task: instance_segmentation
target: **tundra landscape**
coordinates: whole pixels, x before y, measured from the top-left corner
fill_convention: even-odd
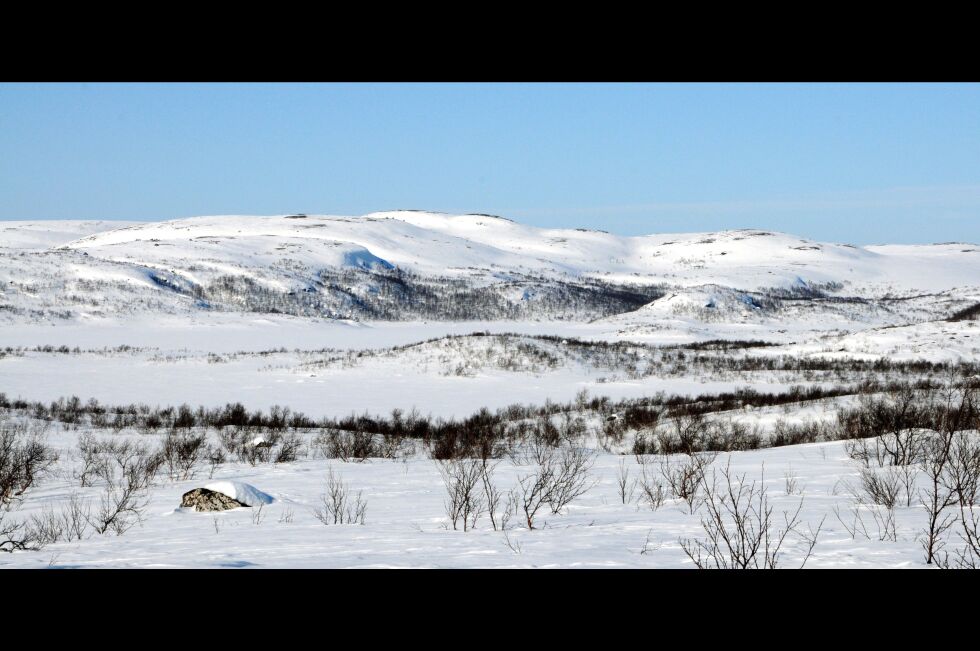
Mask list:
[[[980,562],[980,246],[963,243],[855,246],[754,229],[625,237],[599,230],[538,228],[496,215],[393,211],[354,216],[215,216],[151,222],[37,220],[0,222],[0,553],[0,568],[90,567],[597,568],[976,568]]]

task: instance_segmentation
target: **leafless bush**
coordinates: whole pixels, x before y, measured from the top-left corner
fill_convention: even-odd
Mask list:
[[[712,471],[712,481],[702,478],[706,514],[701,520],[707,539],[688,539],[679,541],[683,550],[699,569],[774,569],[780,566],[782,549],[790,532],[795,532],[808,546],[801,565],[805,565],[816,544],[823,520],[814,532],[811,528],[807,533],[799,531],[802,500],[793,515],[783,512],[784,528],[778,529],[772,516],[773,508],[769,503],[764,481],[747,483],[744,476],[735,476],[727,465],[720,473],[723,481],[719,482],[717,472]]]
[[[251,509],[251,518],[253,525],[259,525],[263,522],[264,518],[264,504],[260,504],[258,507]]]
[[[856,490],[852,490],[859,502],[875,504],[882,506],[889,510],[893,510],[898,502],[899,495],[903,487],[903,481],[901,473],[889,467],[878,472],[871,468],[862,468],[859,473],[860,479],[860,487]]]
[[[895,515],[895,511],[886,507],[858,503],[850,507],[845,517],[838,506],[834,506],[833,510],[837,519],[855,541],[860,536],[868,540],[875,539],[879,541],[897,542],[898,538]],[[865,521],[865,515],[869,516],[874,526],[873,531]]]
[[[948,463],[945,468],[944,482],[948,488],[956,492],[958,503],[962,506],[975,505],[980,494],[980,441],[973,432],[957,432],[954,436],[950,451]]]
[[[955,436],[944,476],[944,483],[947,489],[955,491],[959,509],[958,519],[960,526],[958,533],[962,546],[953,550],[952,567],[971,569],[980,569],[980,510],[976,509],[980,484],[980,442],[973,432],[960,432]]]
[[[491,464],[488,459],[481,459],[481,483],[483,487],[484,498],[491,524],[494,530],[498,531],[498,521],[497,514],[499,510],[500,502],[503,495],[493,481],[493,474],[497,464]]]
[[[639,555],[645,555],[650,554],[660,549],[661,545],[659,543],[651,546],[651,539],[653,530],[649,529],[644,544],[639,551]]]
[[[54,508],[50,505],[45,505],[41,510],[40,514],[32,515],[28,527],[32,538],[37,541],[38,546],[41,547],[58,542],[64,536],[64,527],[60,517],[55,513]]]
[[[111,484],[119,475],[141,469],[147,486],[165,461],[163,454],[151,454],[144,444],[137,444],[130,441],[109,439],[100,439],[88,434],[83,434],[78,441],[82,464],[81,470],[77,475],[83,487],[95,485],[99,479]]]
[[[272,459],[274,463],[287,463],[296,461],[302,451],[302,440],[296,433],[288,433],[282,435],[273,451]]]
[[[694,513],[702,500],[702,488],[705,484],[704,480],[707,467],[717,458],[717,453],[703,452],[689,455],[680,455],[682,460],[675,458],[672,462],[671,455],[665,455],[661,461],[661,474],[674,497],[684,500],[688,505],[690,513]]]
[[[384,434],[380,444],[377,449],[380,457],[387,459],[396,459],[402,448],[403,438],[399,436],[391,434]]]
[[[362,498],[362,491],[352,494],[348,485],[330,469],[327,474],[326,491],[321,496],[321,507],[314,508],[314,516],[322,523],[326,525],[335,524],[364,524],[367,504]]]
[[[10,511],[6,509],[0,509],[0,551],[9,552],[39,549],[39,545],[34,537],[34,533],[25,521],[14,521],[10,516]]]
[[[617,469],[616,484],[621,503],[625,505],[633,500],[633,495],[637,482],[636,480],[630,481],[630,472],[624,460],[621,460]]]
[[[208,463],[209,471],[209,479],[213,479],[216,470],[227,461],[225,450],[219,446],[213,446],[209,445],[206,450],[205,455]]]
[[[226,455],[227,456],[238,457],[239,449],[245,439],[241,428],[228,426],[218,430],[218,440]]]
[[[61,541],[71,542],[83,539],[85,533],[88,527],[87,519],[90,515],[90,509],[87,502],[82,502],[75,493],[72,493],[67,503],[57,513],[52,505],[45,505],[42,509],[40,514],[33,515],[28,526],[30,538],[34,540],[41,547]]]
[[[568,445],[573,446],[589,431],[585,421],[582,417],[577,415],[573,416],[570,412],[563,413],[558,426],[560,439]]]
[[[0,427],[0,508],[9,505],[11,501],[24,494],[45,473],[51,468],[58,458],[54,449],[45,444],[43,438],[43,429],[20,424],[5,424]]]
[[[881,467],[885,465],[886,459],[883,446],[881,446],[878,439],[865,439],[850,439],[845,441],[844,448],[847,455],[852,459],[860,463],[865,467],[870,467],[874,465]]]
[[[286,508],[281,514],[279,520],[278,519],[279,524],[287,524],[293,522],[294,514],[292,509]]]
[[[929,434],[924,430],[909,428],[899,430],[880,436],[872,438],[852,439],[845,441],[845,450],[850,458],[859,462],[866,467],[909,466],[922,462],[926,451],[926,444]]]
[[[90,503],[87,501],[82,501],[77,494],[73,492],[69,495],[68,503],[62,508],[60,516],[63,527],[64,539],[68,542],[72,542],[83,539],[88,527],[88,523],[91,513]]]
[[[648,469],[646,464],[641,467],[641,475],[636,484],[640,490],[640,501],[646,504],[650,509],[655,510],[660,508],[669,495],[669,491],[658,477],[654,476],[654,471]]]
[[[101,474],[101,469],[104,464],[104,459],[102,455],[102,443],[96,439],[93,435],[85,433],[80,435],[77,442],[81,463],[81,467],[76,476],[79,480],[82,487],[92,486],[94,482]]]
[[[162,463],[172,481],[185,480],[193,478],[197,464],[206,452],[205,443],[206,438],[204,434],[194,435],[189,433],[172,430],[165,437],[160,452]]]
[[[273,450],[279,442],[283,435],[279,432],[273,432],[266,436],[258,436],[251,439],[241,441],[237,448],[237,457],[240,462],[247,463],[251,466],[255,466],[261,463],[267,463],[272,459]]]
[[[523,552],[522,546],[519,540],[515,538],[511,540],[509,533],[504,529],[504,544],[515,554],[519,555]]]
[[[512,495],[512,500],[518,510],[524,514],[525,521],[529,529],[535,529],[534,521],[537,514],[543,506],[548,505],[552,513],[557,514],[572,501],[593,487],[595,483],[589,476],[589,471],[594,463],[595,453],[579,448],[563,448],[546,455],[536,473],[518,478],[518,488]]]
[[[518,477],[518,487],[512,494],[512,502],[523,515],[528,529],[533,529],[536,516],[540,509],[548,503],[552,481],[551,470],[543,465],[538,472],[530,475]]]
[[[665,454],[683,453],[693,455],[706,449],[706,445],[712,425],[701,413],[684,413],[674,417],[668,426],[657,430],[658,447],[660,453]]]
[[[561,449],[547,460],[546,465],[550,466],[551,484],[548,497],[548,503],[551,507],[552,513],[557,514],[575,499],[595,486],[596,480],[590,479],[589,472],[593,466],[595,459],[595,453],[584,448],[570,447]]]
[[[966,505],[960,504],[960,515],[961,529],[959,533],[963,546],[954,550],[952,566],[961,569],[980,569],[980,513],[973,504]]]
[[[552,427],[549,420],[542,418],[520,444],[510,447],[507,452],[509,457],[515,465],[544,465],[551,456],[559,441],[558,435],[549,433],[546,427]]]
[[[344,462],[355,461],[363,461],[371,457],[382,456],[374,443],[374,437],[371,433],[357,431],[351,432],[333,429],[323,431],[314,438],[313,445],[315,452],[324,459],[339,459]]]
[[[929,439],[925,446],[925,460],[921,466],[926,479],[926,487],[920,491],[921,504],[927,515],[927,524],[921,535],[921,544],[926,556],[926,563],[945,565],[949,559],[944,550],[946,533],[956,522],[955,516],[948,513],[948,509],[958,504],[959,498],[956,489],[948,484],[947,473],[955,436],[953,430],[939,433]]]
[[[129,443],[123,443],[112,447],[112,451],[100,469],[100,474],[105,483],[105,489],[96,512],[87,519],[98,534],[104,534],[110,530],[120,536],[134,525],[141,522],[148,502],[147,492],[161,464],[161,456],[150,453],[146,446]]]
[[[458,529],[460,521],[464,532],[475,527],[477,520],[487,510],[486,497],[483,487],[483,461],[474,459],[453,459],[439,461],[439,469],[448,494],[445,504],[446,511],[454,530]]]
[[[798,479],[792,472],[791,466],[788,471],[784,473],[784,484],[786,495],[803,494],[803,488]]]

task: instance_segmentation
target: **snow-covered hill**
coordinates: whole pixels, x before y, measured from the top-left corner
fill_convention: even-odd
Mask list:
[[[8,222],[0,231],[0,318],[12,322],[96,320],[134,314],[190,314],[216,310],[287,314],[335,319],[372,320],[565,320],[626,319],[638,327],[682,317],[699,322],[778,323],[823,314],[836,324],[900,325],[939,318],[980,300],[980,248],[964,244],[858,247],[812,241],[791,235],[754,230],[625,237],[584,229],[539,229],[496,216],[397,211],[354,217],[290,215],[270,217],[202,217],[160,222]]]

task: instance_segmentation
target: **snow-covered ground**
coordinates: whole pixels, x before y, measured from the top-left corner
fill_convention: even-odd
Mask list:
[[[362,216],[205,217],[164,222],[6,222],[0,229],[0,394],[45,403],[73,395],[110,404],[219,406],[238,401],[255,410],[280,404],[314,418],[413,410],[439,417],[466,417],[484,407],[571,401],[582,392],[615,399],[667,394],[707,394],[746,388],[778,394],[793,385],[823,386],[843,380],[811,371],[744,370],[690,360],[696,354],[713,359],[869,360],[974,363],[980,361],[980,326],[976,320],[948,321],[951,314],[980,302],[980,248],[966,244],[855,247],[754,230],[623,238],[599,231],[531,228],[500,217],[400,211]],[[485,516],[473,532],[452,531],[444,510],[445,491],[437,463],[420,450],[403,458],[352,463],[306,457],[284,464],[225,463],[210,477],[202,466],[191,481],[158,480],[150,492],[145,521],[125,533],[52,544],[40,551],[0,554],[1,567],[690,567],[679,540],[703,536],[701,517],[675,498],[654,510],[634,499],[623,505],[615,484],[622,465],[634,480],[659,468],[657,459],[641,466],[626,442],[612,453],[595,443],[594,487],[559,514],[545,513],[538,528],[495,531]],[[713,464],[765,482],[778,518],[802,499],[787,475],[803,490],[802,522],[823,529],[807,567],[920,567],[923,560],[917,538],[925,516],[920,506],[897,508],[896,540],[852,536],[834,513],[862,513],[871,527],[870,506],[856,507],[847,487],[859,471],[838,442],[722,454]],[[72,475],[81,431],[53,424],[45,437],[61,454],[57,471],[32,489],[11,517],[25,518],[62,505],[73,491],[97,504],[102,488],[80,486]],[[312,515],[330,468],[368,501],[365,525],[324,526]],[[178,509],[182,493],[215,482],[237,496],[246,484],[274,498],[264,507],[206,515]],[[730,414],[734,420],[766,429],[780,421],[832,421],[845,399]],[[715,340],[766,342],[766,346],[720,350],[687,349],[662,367],[652,363],[667,347]],[[535,469],[503,458],[495,478],[506,492]],[[798,565],[806,544],[795,534],[787,542],[785,566]],[[427,318],[452,301],[466,302],[458,318]],[[623,345],[613,351],[583,352],[572,340]],[[134,437],[158,445],[160,436],[97,431],[98,437]],[[845,384],[871,377],[846,373]],[[465,316],[481,309],[493,318]]]
[[[165,479],[151,491],[144,522],[121,535],[95,535],[82,541],[55,543],[38,552],[0,553],[0,568],[91,567],[191,568],[292,567],[399,568],[415,567],[622,568],[693,567],[680,545],[681,539],[703,539],[702,511],[692,514],[684,501],[670,498],[656,510],[645,504],[636,486],[623,504],[616,478],[624,467],[631,481],[659,473],[659,458],[648,457],[642,466],[635,457],[602,453],[597,458],[590,476],[596,485],[557,515],[545,509],[533,531],[521,525],[516,515],[506,532],[494,530],[486,514],[478,520],[475,531],[452,530],[445,510],[446,490],[436,461],[422,458],[345,463],[335,460],[307,460],[275,465],[227,464],[210,481],[205,468],[196,479],[174,482]],[[870,512],[877,507],[857,506],[845,484],[856,484],[858,466],[846,456],[841,443],[824,443],[719,455],[711,467],[720,472],[730,462],[731,473],[764,483],[778,526],[801,505],[801,532],[823,525],[807,567],[924,567],[917,538],[926,517],[920,506],[897,507],[897,540],[880,540]],[[217,513],[201,513],[179,508],[182,493],[213,484],[215,480],[244,482],[275,498],[260,511],[243,508]],[[324,525],[314,517],[330,469],[367,501],[364,525]],[[47,506],[63,504],[72,492],[97,504],[101,488],[80,489],[74,481],[54,480],[45,482],[13,516],[27,518]],[[495,468],[494,481],[505,491],[517,486],[518,478],[532,474],[537,467],[504,460]],[[808,544],[799,535],[788,535],[781,567],[799,567]],[[857,507],[871,534],[853,537],[835,514],[835,507],[849,527]],[[70,436],[56,436],[66,444]]]

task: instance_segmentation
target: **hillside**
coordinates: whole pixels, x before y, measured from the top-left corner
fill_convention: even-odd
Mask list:
[[[587,321],[610,318],[659,323],[681,316],[699,322],[752,322],[806,320],[816,311],[843,328],[906,324],[941,318],[974,303],[980,295],[980,249],[964,244],[859,247],[813,241],[786,234],[752,230],[626,237],[583,229],[539,229],[494,216],[398,211],[358,216],[199,217],[162,222],[9,222],[0,232],[0,314],[6,323],[95,321],[142,314],[185,315],[212,311],[281,314],[339,320],[374,321],[550,320]]]

